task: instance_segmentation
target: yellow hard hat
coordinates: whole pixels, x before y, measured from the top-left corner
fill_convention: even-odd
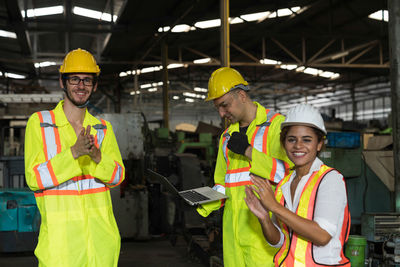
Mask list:
[[[240,88],[244,90],[248,90],[248,83],[237,70],[229,67],[221,67],[213,72],[209,80],[208,87],[208,95],[205,101],[209,101],[218,98],[222,96],[228,92],[233,89]]]
[[[58,71],[62,74],[67,73],[94,73],[99,76],[100,69],[96,62],[96,61],[91,53],[85,50],[79,48],[69,52],[65,57],[63,63]]]

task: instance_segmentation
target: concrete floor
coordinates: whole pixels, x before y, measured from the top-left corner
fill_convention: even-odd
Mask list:
[[[121,267],[184,267],[188,266],[193,267],[203,267],[208,266],[201,263],[195,256],[188,252],[187,244],[183,238],[179,237],[175,246],[172,246],[168,239],[162,238],[155,238],[151,240],[138,242],[136,241],[123,241],[121,247],[121,252],[118,266]],[[0,253],[0,267],[32,267],[37,266],[37,261],[33,253]]]

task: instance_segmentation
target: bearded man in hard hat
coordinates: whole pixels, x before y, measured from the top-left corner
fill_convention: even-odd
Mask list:
[[[27,185],[35,192],[36,201],[41,215],[41,224],[38,244],[35,251],[40,266],[117,266],[120,249],[120,236],[113,213],[109,189],[123,182],[125,171],[121,156],[111,124],[104,120],[95,118],[88,112],[87,107],[91,95],[97,88],[100,70],[93,56],[87,51],[80,49],[75,49],[67,54],[60,69],[60,75],[59,82],[65,93],[65,97],[53,110],[36,112],[30,117],[26,127],[25,150],[25,169]]]
[[[215,184],[214,189],[227,195],[228,199],[224,202],[220,201],[204,204],[197,209],[202,216],[208,216],[211,212],[220,208],[225,204],[223,218],[223,244],[224,266],[236,266],[240,267],[247,266],[255,267],[260,266],[274,266],[273,257],[277,250],[266,243],[257,217],[252,214],[245,202],[245,185],[251,184],[249,173],[253,173],[275,183],[279,182],[289,170],[290,162],[280,144],[280,125],[285,116],[265,108],[256,102],[252,102],[248,94],[248,84],[237,70],[227,67],[222,67],[213,72],[209,80],[207,101],[212,100],[221,117],[227,119],[231,124],[221,135],[217,160],[214,177]]]

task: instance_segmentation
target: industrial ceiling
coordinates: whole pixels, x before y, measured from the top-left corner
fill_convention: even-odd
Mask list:
[[[97,59],[102,71],[96,102],[100,110],[106,103],[100,100],[106,98],[117,105],[130,98],[137,98],[134,103],[162,104],[162,47],[166,47],[171,106],[201,107],[205,92],[198,92],[193,88],[207,88],[207,82],[212,71],[221,66],[220,1],[210,0],[188,0],[138,1],[116,0],[61,0],[0,0],[0,30],[16,34],[11,37],[0,37],[0,103],[6,105],[43,101],[28,95],[60,94],[58,83],[58,68],[66,52],[79,47],[91,51]],[[300,101],[307,101],[321,109],[390,96],[388,32],[387,16],[379,20],[379,15],[387,15],[386,1],[366,0],[266,0],[246,1],[230,0],[229,4],[230,30],[230,65],[241,72],[250,85],[252,98],[281,111]],[[47,7],[53,7],[56,14],[41,16],[40,11]],[[368,17],[376,12],[378,19]],[[19,99],[10,96],[20,94]]]

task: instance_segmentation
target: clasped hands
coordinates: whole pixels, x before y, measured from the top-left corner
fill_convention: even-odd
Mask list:
[[[261,220],[263,220],[269,217],[269,211],[274,211],[276,205],[280,205],[275,198],[274,192],[269,181],[266,179],[257,176],[251,173],[250,175],[251,182],[255,185],[247,185],[245,188],[245,192],[246,196],[244,199],[247,205],[252,212],[257,217]]]
[[[101,154],[100,150],[96,147],[95,143],[95,139],[93,135],[90,134],[91,127],[89,124],[86,129],[86,131],[83,127],[80,133],[77,137],[77,140],[75,144],[71,147],[71,151],[74,158],[76,159],[84,155],[89,155],[92,159],[94,162],[99,163],[101,159]]]

